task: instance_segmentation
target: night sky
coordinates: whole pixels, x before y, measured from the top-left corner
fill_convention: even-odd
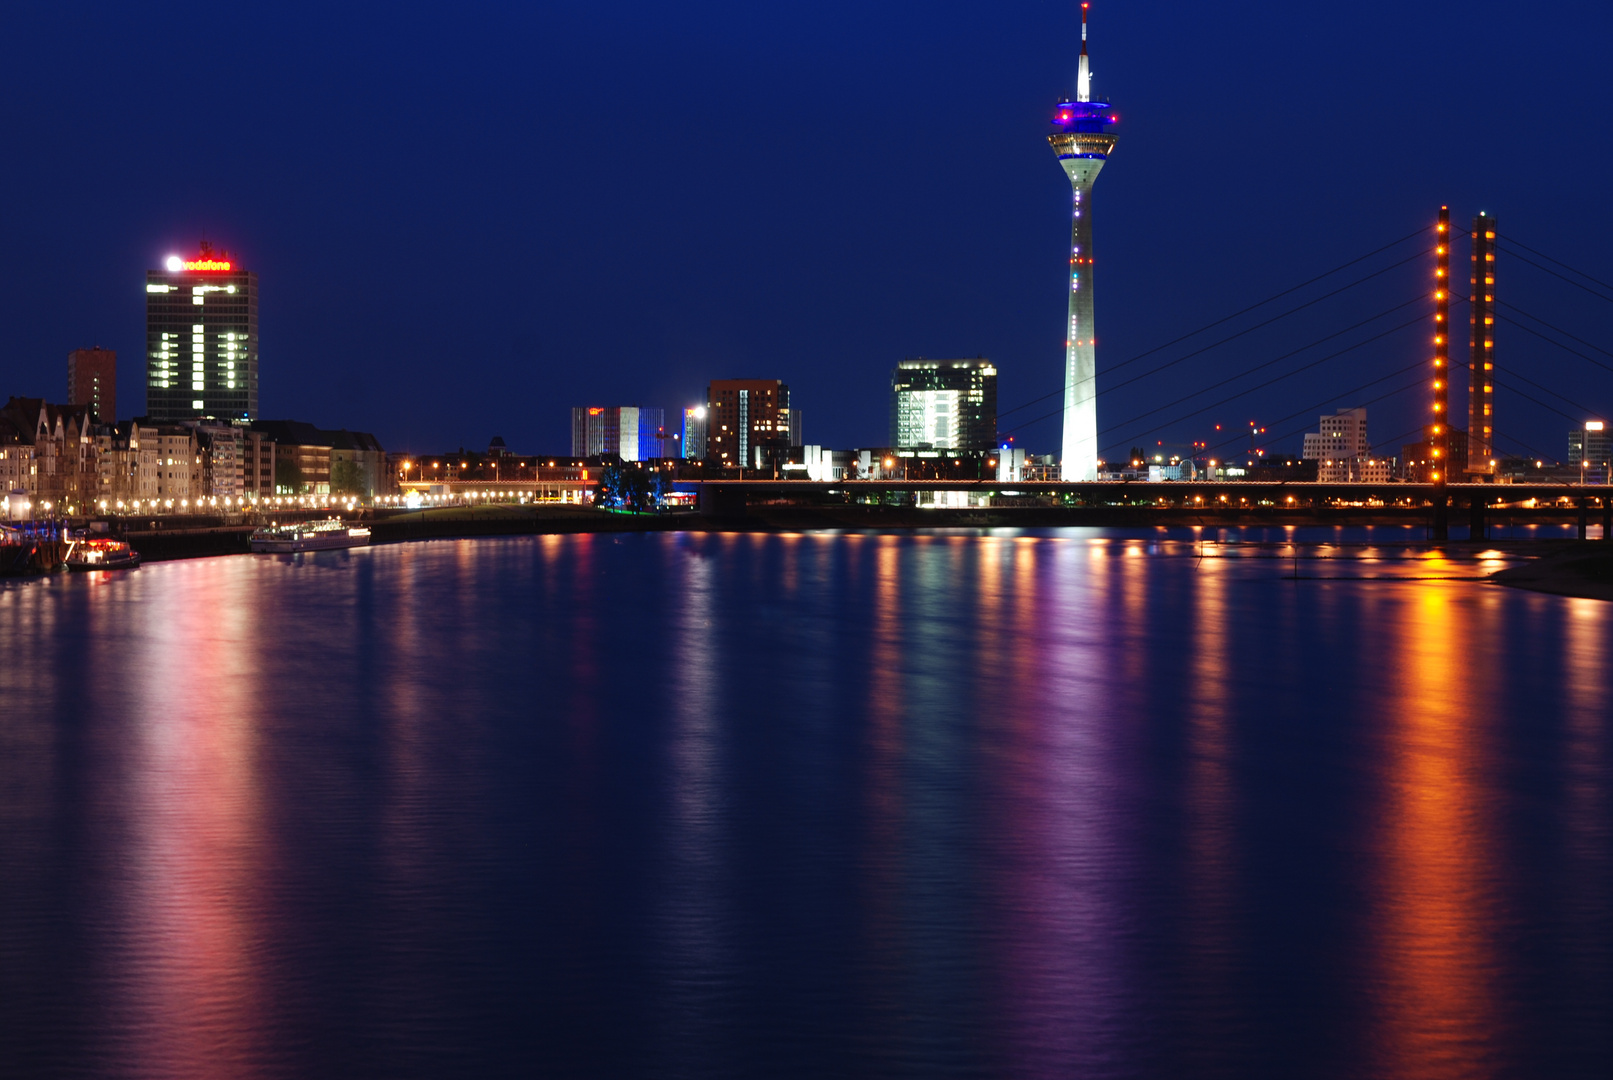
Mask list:
[[[1045,141],[1051,105],[1074,87],[1079,5],[1065,0],[1004,4],[818,3],[19,5],[8,10],[0,52],[0,240],[9,274],[0,298],[0,392],[64,398],[66,352],[93,343],[119,350],[121,414],[143,408],[143,272],[205,235],[260,274],[262,415],[375,431],[390,450],[477,447],[502,434],[517,452],[567,453],[571,405],[695,403],[711,377],[780,377],[791,385],[808,441],[841,448],[885,442],[889,370],[903,356],[987,356],[999,362],[1003,411],[1061,386],[1070,188]],[[1427,225],[1443,201],[1464,226],[1479,209],[1497,215],[1506,237],[1613,283],[1607,203],[1613,4],[1596,2],[1343,4],[1098,2],[1092,14],[1094,89],[1117,104],[1120,143],[1095,190],[1099,375],[1119,362]],[[1294,317],[1099,398],[1104,429],[1426,292],[1431,262],[1422,258]],[[1215,424],[1268,423],[1426,356],[1428,334],[1416,326],[1236,402],[1141,436],[1180,408],[1105,435],[1104,446],[1207,437]],[[1502,324],[1497,363],[1567,398],[1524,389],[1568,414],[1613,408],[1613,374]],[[1613,349],[1613,304],[1502,256],[1498,297],[1602,348]],[[1497,423],[1505,447],[1564,456],[1568,418],[1502,390]],[[1375,442],[1421,424],[1427,395],[1416,390],[1369,406]],[[1019,446],[1055,452],[1059,426],[1052,418],[1019,431]],[[1225,335],[1209,335],[1129,365],[1134,374]],[[1330,282],[1415,254],[1409,243]],[[1054,401],[1005,416],[1004,427],[1045,414]],[[1405,379],[1327,405],[1357,404]]]

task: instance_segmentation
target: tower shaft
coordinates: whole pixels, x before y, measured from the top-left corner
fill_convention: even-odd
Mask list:
[[[1091,217],[1091,195],[1095,181],[1115,140],[1106,134],[1105,156],[1062,156],[1061,162],[1071,182],[1073,202],[1070,248],[1066,334],[1064,413],[1062,452],[1062,478],[1068,481],[1096,479],[1099,450],[1098,441],[1094,298],[1094,274]]]

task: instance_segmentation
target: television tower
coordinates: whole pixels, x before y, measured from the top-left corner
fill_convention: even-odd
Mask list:
[[[1087,12],[1090,5],[1084,2],[1082,6],[1082,38],[1075,99],[1058,102],[1051,122],[1056,130],[1047,138],[1072,185],[1073,200],[1066,355],[1066,372],[1061,476],[1064,481],[1095,480],[1099,448],[1096,403],[1093,274],[1090,204],[1092,186],[1118,139],[1109,129],[1116,120],[1107,101],[1092,100],[1087,42]]]

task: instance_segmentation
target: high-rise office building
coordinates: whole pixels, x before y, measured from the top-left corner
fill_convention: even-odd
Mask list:
[[[1494,439],[1493,435],[1496,220],[1481,212],[1473,221],[1470,318],[1471,322],[1469,400],[1469,449],[1467,473],[1488,475],[1494,473]]]
[[[1118,139],[1109,129],[1116,119],[1108,102],[1091,98],[1087,43],[1087,3],[1082,3],[1082,40],[1075,98],[1058,103],[1052,121],[1056,131],[1047,137],[1072,185],[1073,209],[1070,260],[1061,477],[1067,481],[1095,480],[1099,450],[1096,399],[1091,192],[1096,179]]]
[[[258,290],[256,274],[243,269],[224,251],[215,251],[204,241],[193,259],[169,255],[163,269],[147,271],[147,415],[161,422],[207,417],[230,420],[258,418]]]
[[[682,457],[689,460],[704,460],[707,450],[707,424],[708,410],[703,404],[684,408],[683,413],[683,426],[681,436],[681,449]]]
[[[790,407],[789,386],[778,380],[713,380],[708,387],[707,416],[707,458],[724,467],[757,468],[781,465],[790,447],[802,445],[801,412]]]
[[[921,358],[901,361],[892,374],[890,445],[899,448],[994,449],[996,445],[997,370],[992,362],[979,358],[972,360],[929,360]]]
[[[98,347],[73,350],[68,354],[68,404],[73,405],[89,405],[98,423],[116,423],[116,351]]]
[[[608,455],[618,456],[625,461],[642,461],[665,456],[664,410],[660,408],[626,407],[574,407],[572,411],[572,456],[577,457]]]
[[[1568,464],[1579,469],[1582,480],[1607,483],[1610,465],[1613,465],[1613,434],[1605,421],[1587,421],[1582,428],[1571,429],[1569,433]]]

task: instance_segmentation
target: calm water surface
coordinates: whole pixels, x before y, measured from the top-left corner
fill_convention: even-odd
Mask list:
[[[1477,581],[1500,557],[1451,562],[1378,532],[1376,546],[1305,550],[1068,530],[1041,534],[572,536],[429,543],[306,556],[209,559],[0,585],[0,1073],[75,1077],[856,1076],[1602,1076],[1613,1055],[1613,605],[1504,590]]]

